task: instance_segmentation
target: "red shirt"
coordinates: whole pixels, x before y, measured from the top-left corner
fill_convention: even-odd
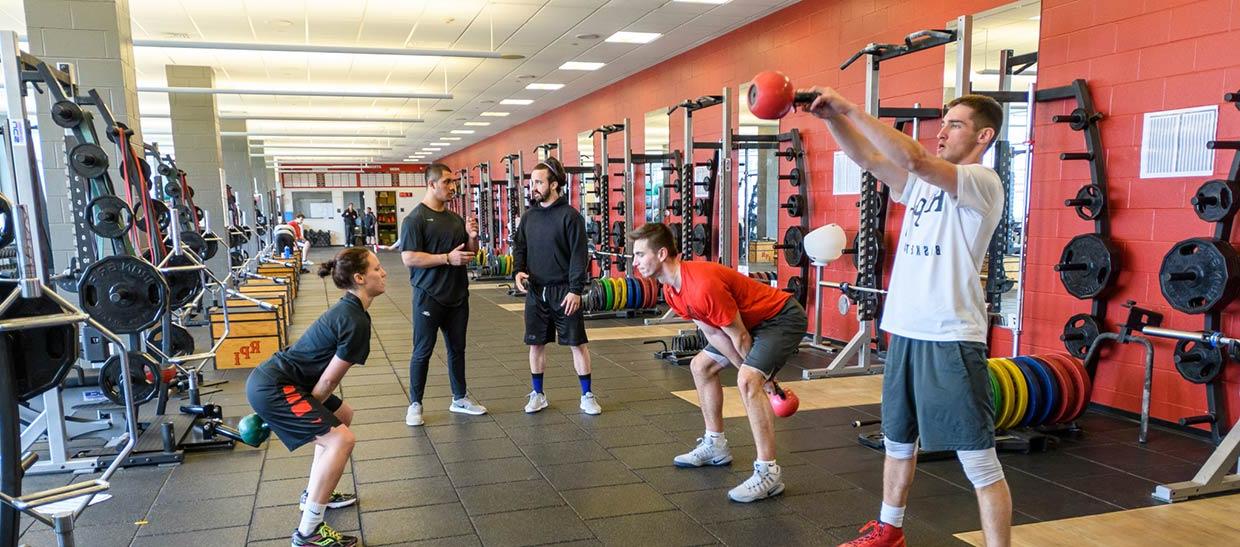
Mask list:
[[[302,227],[300,221],[294,220],[289,222],[289,226],[293,229],[295,239],[300,240],[304,239],[302,232]]]
[[[677,293],[671,285],[663,285],[663,294],[666,302],[682,318],[701,321],[709,325],[720,328],[731,324],[738,311],[746,329],[751,330],[762,322],[775,316],[781,311],[791,294],[760,282],[716,262],[696,261],[681,261],[681,290]]]

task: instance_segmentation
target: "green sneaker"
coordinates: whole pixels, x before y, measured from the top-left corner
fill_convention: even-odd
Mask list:
[[[297,530],[294,531],[291,543],[292,547],[352,547],[358,545],[358,538],[340,534],[324,522],[316,528],[315,533],[309,536],[304,536]]]
[[[338,492],[333,492],[330,497],[326,505],[327,509],[335,509],[350,506],[356,503],[357,499],[355,495]],[[299,503],[299,510],[304,511],[308,496],[307,491],[303,490]]]

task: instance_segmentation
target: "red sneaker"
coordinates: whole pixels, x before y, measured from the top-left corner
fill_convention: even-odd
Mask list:
[[[906,542],[902,528],[878,521],[870,521],[859,529],[861,536],[849,542],[842,544],[838,547],[906,547]]]

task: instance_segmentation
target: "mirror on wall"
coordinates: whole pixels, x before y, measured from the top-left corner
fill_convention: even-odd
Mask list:
[[[1022,304],[1023,244],[1028,207],[1029,170],[1031,165],[1030,120],[1031,105],[1026,98],[1035,86],[1037,73],[1037,54],[1041,8],[1041,0],[1023,0],[975,14],[972,19],[971,45],[968,66],[969,89],[976,92],[997,91],[1021,92],[1009,100],[1001,100],[1005,122],[995,143],[983,158],[983,163],[995,169],[1004,183],[1006,203],[1004,214],[996,231],[982,272],[986,277],[988,309],[996,326],[1018,331]],[[945,104],[958,96],[957,75],[961,57],[954,42],[946,47],[944,76]],[[955,29],[958,23],[952,20],[947,27]]]
[[[777,270],[777,254],[774,246],[779,238],[779,215],[781,211],[779,200],[779,164],[775,149],[769,148],[743,147],[737,150],[737,166],[736,171],[737,197],[738,269],[744,273],[769,272],[774,274]],[[737,135],[776,135],[780,132],[779,120],[762,120],[750,113],[748,108],[739,108]],[[744,84],[739,87],[739,97],[746,97],[750,84]]]
[[[643,176],[645,222],[662,222],[667,209],[668,197],[668,192],[664,191],[664,186],[667,179],[667,174],[660,164],[644,165]],[[645,154],[666,154],[669,150],[670,137],[669,118],[666,109],[657,109],[646,113],[644,117],[644,132],[643,137]]]

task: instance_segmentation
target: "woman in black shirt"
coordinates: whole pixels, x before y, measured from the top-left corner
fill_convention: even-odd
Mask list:
[[[262,417],[290,451],[309,443],[316,445],[307,489],[301,497],[302,520],[292,537],[292,546],[348,547],[357,544],[357,538],[339,534],[323,521],[325,509],[349,506],[356,502],[355,496],[334,491],[353,449],[355,438],[349,427],[353,413],[351,407],[333,394],[350,366],[364,364],[370,349],[371,322],[367,311],[373,299],[385,292],[386,273],[375,255],[362,246],[342,250],[334,259],[320,265],[319,277],[331,276],[335,286],[347,291],[340,300],[320,316],[292,346],[274,354],[251,374],[247,382],[247,398],[257,414]]]

